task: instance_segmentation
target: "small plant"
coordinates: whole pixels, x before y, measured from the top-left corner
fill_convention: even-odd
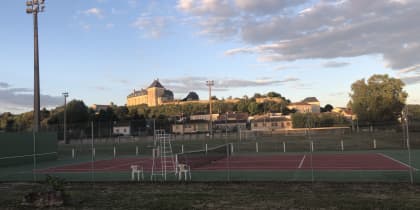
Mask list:
[[[28,206],[40,208],[51,207],[55,206],[56,207],[64,205],[64,200],[67,199],[64,191],[64,187],[65,181],[63,178],[55,177],[48,175],[46,175],[45,183],[44,187],[39,190],[30,193],[24,196],[22,203],[23,206]]]
[[[46,176],[46,180],[45,181],[48,186],[48,187],[52,188],[52,190],[56,191],[60,191],[63,192],[64,190],[65,179],[63,178],[55,177],[47,174]]]

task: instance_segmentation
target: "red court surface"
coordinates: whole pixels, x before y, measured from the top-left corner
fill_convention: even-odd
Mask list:
[[[233,156],[228,159],[224,159],[213,161],[209,164],[203,166],[193,167],[192,170],[201,171],[228,170],[248,170],[252,171],[265,170],[311,170],[350,171],[360,170],[367,171],[401,171],[410,169],[408,165],[381,153],[373,153],[371,154],[335,154],[291,155],[250,156]],[[130,171],[130,165],[139,165],[146,171],[151,171],[152,167],[152,158],[124,158],[122,159],[103,160],[95,161],[93,165],[91,162],[68,165],[45,169],[37,171],[44,173],[80,172],[88,172],[92,170],[99,172],[115,172]],[[194,159],[189,160],[194,162]]]

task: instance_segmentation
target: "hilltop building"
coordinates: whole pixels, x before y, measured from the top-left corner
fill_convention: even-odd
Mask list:
[[[288,105],[289,110],[290,109],[294,109],[298,112],[305,113],[320,113],[320,104],[319,100],[315,97],[308,97],[306,98],[300,102],[292,103]]]
[[[157,106],[162,104],[166,102],[169,102],[174,100],[174,96],[172,91],[169,90],[164,88],[157,78],[147,89],[142,89],[138,91],[134,90],[132,93],[127,96],[127,106],[135,106],[145,104],[151,107]]]

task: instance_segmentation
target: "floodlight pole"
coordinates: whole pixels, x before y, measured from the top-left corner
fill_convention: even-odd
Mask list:
[[[212,80],[208,80],[210,81],[206,81],[206,84],[209,88],[209,129],[211,138],[213,137],[213,133],[212,116],[212,102],[211,91],[211,87],[214,86],[214,81]]]
[[[44,8],[45,0],[28,0],[26,3],[27,8],[26,9],[26,13],[31,14],[33,14],[34,39],[34,120],[33,131],[35,132],[39,132],[40,126],[40,90],[39,67],[39,59],[38,36],[38,13],[43,12]]]
[[[67,116],[66,105],[66,99],[68,96],[68,92],[63,92],[65,93],[62,93],[64,97],[64,140],[65,144],[68,144],[67,137],[66,139],[67,123],[67,119],[66,114]]]
[[[413,168],[411,164],[412,164],[411,155],[410,141],[409,134],[409,127],[408,122],[409,124],[408,113],[408,106],[407,106],[403,109],[405,109],[405,118],[406,134],[406,141],[408,153],[408,161],[409,169],[410,183],[413,184]]]

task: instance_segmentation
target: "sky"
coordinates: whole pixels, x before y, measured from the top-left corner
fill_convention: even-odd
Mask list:
[[[277,92],[295,102],[311,96],[319,98],[321,105],[330,104],[336,107],[347,106],[352,82],[378,74],[386,74],[404,80],[409,95],[407,103],[420,103],[420,95],[417,91],[420,87],[420,1],[415,0],[207,0],[46,0],[45,12],[39,14],[41,106],[51,108],[64,104],[63,92],[69,92],[69,100],[75,99],[82,100],[89,106],[93,104],[110,104],[125,105],[127,96],[135,89],[145,88],[158,78],[164,87],[173,91],[176,99],[184,98],[190,91],[196,91],[203,100],[208,97],[206,80],[215,80],[212,94],[219,98],[251,96],[255,93]],[[2,0],[0,21],[0,112],[21,113],[33,109],[33,20],[31,15],[25,14],[25,0]]]

